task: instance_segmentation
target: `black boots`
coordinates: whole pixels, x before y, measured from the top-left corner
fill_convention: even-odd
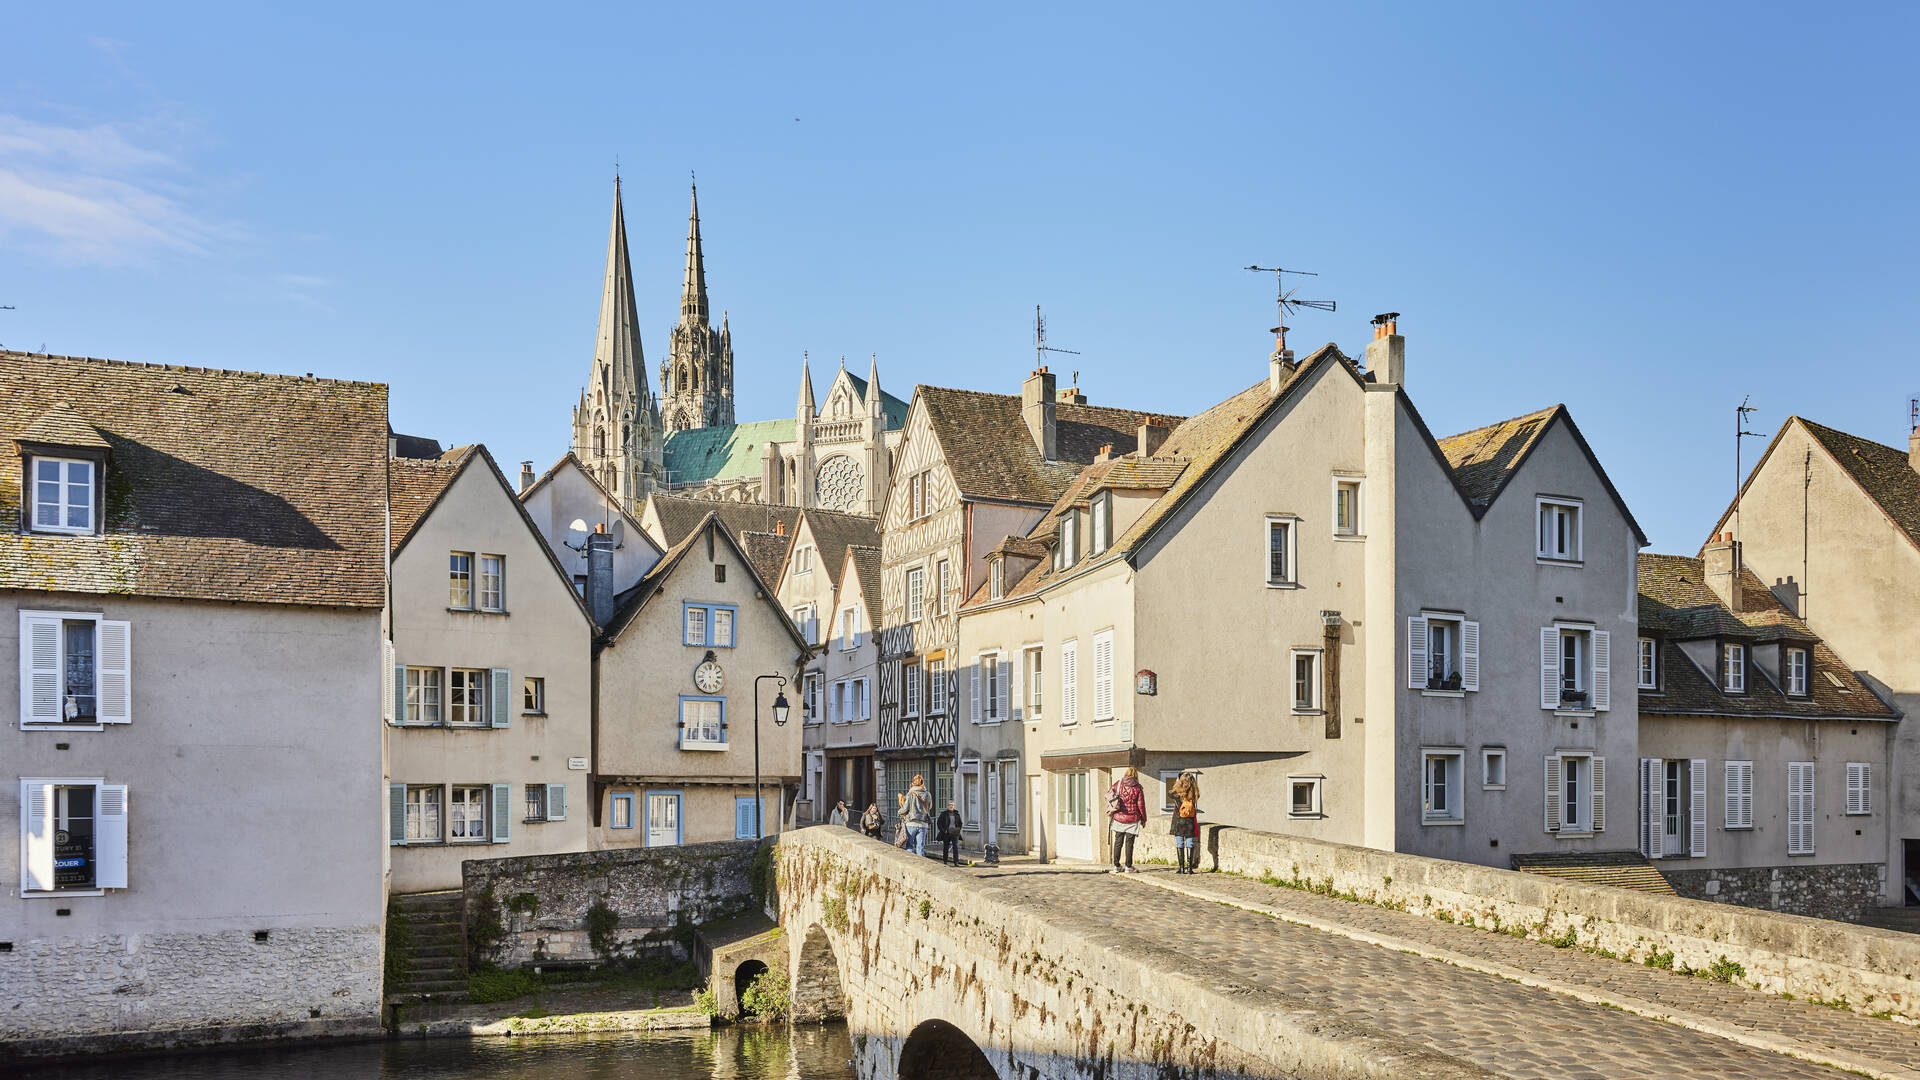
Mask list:
[[[1189,875],[1197,872],[1198,860],[1198,850],[1196,846],[1175,849],[1179,861],[1178,874]]]

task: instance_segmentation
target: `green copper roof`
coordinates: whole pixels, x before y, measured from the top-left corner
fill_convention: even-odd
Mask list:
[[[883,411],[888,432],[904,428],[910,407],[909,403],[899,399],[882,389]],[[848,372],[848,378],[858,396],[864,400],[867,392],[867,380]]]
[[[664,464],[668,483],[676,487],[716,480],[759,477],[763,452],[769,442],[789,443],[796,438],[796,421],[792,418],[689,429],[669,435],[664,445]]]

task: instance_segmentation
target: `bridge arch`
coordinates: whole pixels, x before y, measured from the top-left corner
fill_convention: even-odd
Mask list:
[[[738,965],[733,976],[735,1002],[738,1002],[740,1016],[751,1015],[747,1003],[747,992],[755,980],[769,970],[766,963],[758,959],[748,959]]]
[[[839,957],[824,927],[814,922],[807,928],[793,957],[791,998],[794,1019],[805,1021],[817,1021],[847,1017],[849,1006],[842,979]]]
[[[978,1045],[958,1027],[943,1020],[933,1019],[921,1023],[912,1030],[900,1050],[898,1080],[999,1080],[998,1074]]]

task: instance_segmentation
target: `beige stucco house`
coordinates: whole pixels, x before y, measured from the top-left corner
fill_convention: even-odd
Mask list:
[[[0,825],[17,839],[0,847],[8,895],[0,903],[0,1041],[27,1052],[98,1052],[209,1039],[376,1033],[379,1021],[386,847],[382,754],[382,609],[385,597],[386,387],[374,384],[0,351],[0,652],[0,690],[19,707],[0,744],[13,796],[0,801]]]
[[[530,464],[524,464],[518,498],[577,592],[584,596],[587,582],[586,554],[571,532],[576,524],[589,532],[602,528],[615,538],[611,547],[609,587],[614,595],[632,588],[658,561],[665,547],[644,530],[638,518],[622,507],[624,502],[607,491],[571,451],[537,478],[530,477]]]
[[[590,836],[588,772],[592,738],[591,651],[595,628],[582,597],[484,447],[475,444],[426,459],[395,457],[389,464],[393,536],[391,602],[392,681],[387,736],[391,890],[397,893],[459,888],[463,860],[586,850]]]
[[[836,802],[846,800],[855,818],[877,797],[873,753],[875,747],[877,682],[878,520],[872,517],[810,509],[801,514],[778,576],[780,603],[812,650],[793,707],[803,714],[803,786],[799,811],[803,821],[827,821]]]

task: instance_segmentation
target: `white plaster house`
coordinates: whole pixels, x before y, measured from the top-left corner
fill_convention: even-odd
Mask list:
[[[585,595],[587,575],[586,552],[569,545],[570,530],[577,521],[589,532],[601,527],[616,538],[611,550],[610,590],[617,594],[633,587],[659,560],[665,547],[643,529],[638,517],[622,508],[622,502],[604,489],[573,453],[568,453],[536,479],[529,479],[530,466],[524,465],[519,500],[578,593]]]
[[[578,591],[484,447],[474,444],[428,459],[393,458],[389,464],[392,535],[390,620],[393,664],[388,723],[390,889],[397,893],[459,888],[463,860],[586,850],[590,838],[591,654],[595,626]]]
[[[14,1052],[90,1052],[230,1039],[237,1027],[253,1038],[377,1032],[379,1022],[385,867],[380,665],[385,574],[386,387],[374,384],[0,351],[0,609],[0,680],[19,711],[0,743],[13,796],[0,801],[0,827],[18,838],[0,847],[0,876],[10,883],[0,907],[0,1039]]]

